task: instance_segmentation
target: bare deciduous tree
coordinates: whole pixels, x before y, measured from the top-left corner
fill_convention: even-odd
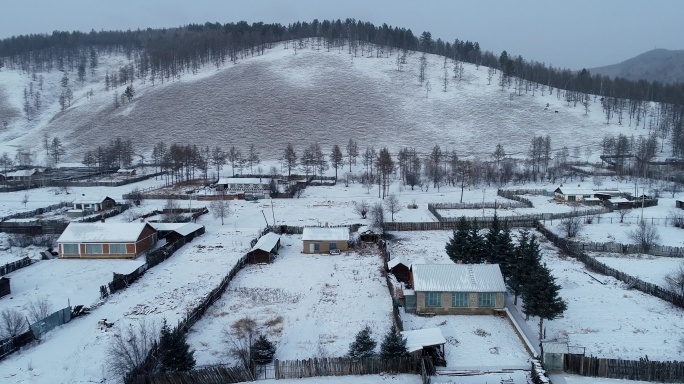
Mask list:
[[[246,370],[250,370],[252,358],[252,348],[256,339],[257,333],[257,326],[256,321],[248,317],[244,317],[231,325],[229,330],[224,330],[224,336],[229,346],[229,352],[230,356],[238,360],[241,366]]]
[[[172,199],[168,199],[163,209],[163,220],[166,222],[177,222],[181,219],[182,215],[178,203]]]
[[[23,308],[29,313],[29,320],[34,323],[45,318],[52,313],[52,303],[45,297],[40,297],[26,304]]]
[[[384,238],[385,230],[385,214],[383,204],[379,202],[370,207],[369,213],[370,217],[371,226],[379,231]]]
[[[684,263],[679,266],[678,269],[665,277],[665,280],[669,288],[674,292],[680,295],[684,295]]]
[[[573,215],[574,216],[563,218],[561,221],[561,227],[568,238],[573,238],[578,235],[582,228],[583,223],[581,217]],[[572,211],[576,213],[576,209]]]
[[[2,338],[13,338],[25,332],[28,326],[26,319],[23,313],[15,309],[4,309],[0,314],[0,325],[2,333]]]
[[[360,203],[358,202],[354,202],[354,209],[357,214],[359,214],[362,219],[365,219],[367,215],[369,208],[368,203],[364,200],[363,199]]]
[[[387,209],[391,214],[391,219],[393,223],[394,221],[394,214],[399,212],[402,208],[401,204],[400,204],[399,200],[395,194],[390,194],[385,201],[385,206]]]
[[[229,216],[231,212],[230,209],[230,205],[229,200],[223,199],[219,200],[212,200],[209,207],[211,211],[214,218],[221,218],[221,225],[224,225],[224,219]]]
[[[660,240],[660,236],[657,229],[653,226],[648,224],[642,219],[639,223],[637,228],[633,230],[628,233],[633,242],[640,246],[643,252],[647,253],[652,247],[657,246]]]
[[[623,223],[624,219],[625,216],[632,212],[632,209],[627,207],[622,207],[617,210],[620,217],[620,223]]]
[[[159,330],[155,323],[140,320],[137,324],[130,324],[119,330],[115,331],[108,348],[108,361],[110,373],[119,376],[123,376],[135,368],[140,367],[149,352],[158,341]]]

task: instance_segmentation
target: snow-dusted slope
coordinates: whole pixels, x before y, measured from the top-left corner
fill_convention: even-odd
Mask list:
[[[342,146],[353,137],[362,149],[367,145],[391,147],[414,146],[423,153],[438,144],[444,149],[454,149],[461,155],[485,155],[491,153],[499,141],[512,154],[526,151],[534,135],[551,135],[553,148],[597,145],[605,133],[639,134],[644,130],[605,124],[599,101],[593,103],[587,116],[581,106],[568,106],[556,92],[542,96],[540,91],[511,97],[514,88],[502,90],[497,84],[498,73],[488,86],[487,68],[466,65],[462,82],[453,78],[453,64],[448,61],[446,65],[449,82],[444,93],[444,57],[428,55],[427,79],[432,87],[430,92],[418,81],[419,53],[409,53],[402,71],[397,70],[396,55],[382,58],[353,57],[345,52],[305,49],[291,50],[278,45],[261,56],[249,58],[220,68],[206,66],[196,74],[184,74],[179,81],[165,83],[135,80],[136,98],[118,109],[114,109],[114,91],[105,92],[103,80],[106,69],[113,71],[128,62],[122,57],[102,57],[96,76],[82,84],[76,83],[76,73],[69,74],[75,95],[72,107],[59,113],[58,101],[60,72],[46,73],[46,108],[40,119],[31,122],[15,117],[7,129],[0,129],[0,151],[13,151],[13,147],[28,146],[39,148],[43,132],[61,137],[68,143],[66,160],[81,160],[83,152],[116,137],[129,137],[135,140],[138,152],[149,154],[154,143],[163,139],[174,142],[227,147],[235,145],[245,151],[250,144],[255,144],[264,158],[278,158],[287,142],[299,147],[318,141],[325,149],[337,143]],[[0,81],[14,110],[22,111],[23,89],[28,86],[31,76],[4,69],[0,73]],[[95,96],[85,96],[91,88]],[[125,87],[115,90],[120,95]]]

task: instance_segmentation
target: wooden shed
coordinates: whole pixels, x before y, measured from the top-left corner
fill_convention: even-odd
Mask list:
[[[258,238],[259,239],[248,253],[248,261],[253,264],[272,263],[280,246],[280,235],[270,232]]]
[[[409,284],[410,278],[410,263],[406,261],[401,257],[396,257],[387,262],[387,267],[390,272],[396,277],[398,281]]]
[[[194,223],[149,223],[157,231],[159,239],[163,238],[166,239],[167,243],[172,243],[183,238],[187,242],[191,241],[196,237],[205,233],[205,226]]]
[[[446,366],[445,353],[444,346],[446,341],[440,329],[435,327],[436,328],[430,328],[406,331],[402,331],[401,334],[406,340],[406,346],[409,353],[417,357],[426,356],[432,358],[434,365],[442,366]]]
[[[684,209],[684,200],[676,200],[675,203],[676,208],[683,209]]]

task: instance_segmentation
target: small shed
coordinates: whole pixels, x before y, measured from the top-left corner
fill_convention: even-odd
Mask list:
[[[363,242],[371,242],[375,243],[381,239],[381,233],[375,230],[368,226],[362,226],[358,228],[359,239]]]
[[[409,283],[410,279],[410,263],[406,261],[401,257],[396,257],[387,262],[387,267],[390,272],[396,277],[398,281],[405,283]]]
[[[563,371],[564,355],[569,353],[568,342],[552,341],[542,341],[542,359],[546,371],[554,372],[555,371]]]
[[[205,226],[195,223],[149,223],[157,231],[159,239],[165,238],[168,243],[172,243],[184,238],[187,242],[191,241],[198,236],[204,234],[205,230]]]
[[[676,208],[683,209],[684,209],[684,200],[676,200],[675,203]]]
[[[416,330],[402,331],[401,334],[406,340],[406,346],[409,353],[413,355],[422,356],[428,356],[432,358],[435,365],[442,366],[446,366],[444,345],[446,341],[440,329],[436,327],[434,328],[429,328]]]
[[[554,198],[557,200],[569,202],[579,202],[586,198],[594,197],[594,191],[589,189],[572,188],[562,187],[558,187],[554,192]]]
[[[348,227],[304,227],[302,236],[303,246],[303,253],[311,254],[316,253],[328,253],[331,251],[347,251],[348,249],[350,236]]]
[[[272,263],[280,246],[280,242],[281,236],[273,232],[269,232],[259,238],[259,239],[248,253],[248,261],[253,264]]]
[[[634,207],[634,203],[631,201],[625,198],[612,198],[606,201],[609,206],[613,209],[621,210],[622,209],[630,209]]]

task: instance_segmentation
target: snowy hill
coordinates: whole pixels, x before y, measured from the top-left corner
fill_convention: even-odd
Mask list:
[[[629,80],[636,81],[640,80],[653,81],[657,81],[663,83],[684,83],[684,50],[654,49],[617,64],[590,69],[591,74],[598,74],[611,77],[622,77]]]
[[[255,144],[265,160],[278,158],[288,142],[300,148],[317,141],[324,149],[336,144],[343,146],[351,137],[357,140],[360,148],[388,146],[392,150],[411,145],[424,153],[437,144],[448,150],[455,149],[459,155],[490,157],[497,143],[502,143],[509,154],[525,154],[534,136],[550,134],[555,151],[563,146],[597,149],[604,134],[641,134],[628,126],[606,125],[599,101],[593,98],[587,116],[582,105],[567,105],[562,94],[537,91],[516,95],[513,87],[503,89],[497,85],[498,73],[488,82],[488,68],[467,64],[461,81],[454,78],[453,63],[439,56],[429,54],[426,81],[421,85],[418,78],[420,53],[410,51],[402,70],[398,70],[396,55],[381,57],[353,57],[344,50],[288,49],[280,43],[263,54],[220,67],[207,65],[194,74],[185,74],[175,81],[134,81],[135,98],[118,108],[114,107],[114,95],[123,93],[125,85],[105,92],[104,76],[127,64],[124,56],[101,57],[95,76],[88,73],[85,83],[76,82],[76,72],[68,73],[74,92],[73,104],[62,113],[58,102],[63,72],[45,73],[43,111],[32,121],[27,121],[22,111],[24,90],[32,80],[30,75],[5,68],[0,72],[0,111],[8,126],[0,130],[0,152],[14,153],[17,148],[30,147],[42,154],[42,135],[59,136],[66,144],[66,161],[81,161],[84,152],[117,137],[134,139],[137,152],[149,156],[154,144],[160,141],[227,147],[234,145],[244,152],[250,144]],[[444,92],[445,69],[449,81]]]

